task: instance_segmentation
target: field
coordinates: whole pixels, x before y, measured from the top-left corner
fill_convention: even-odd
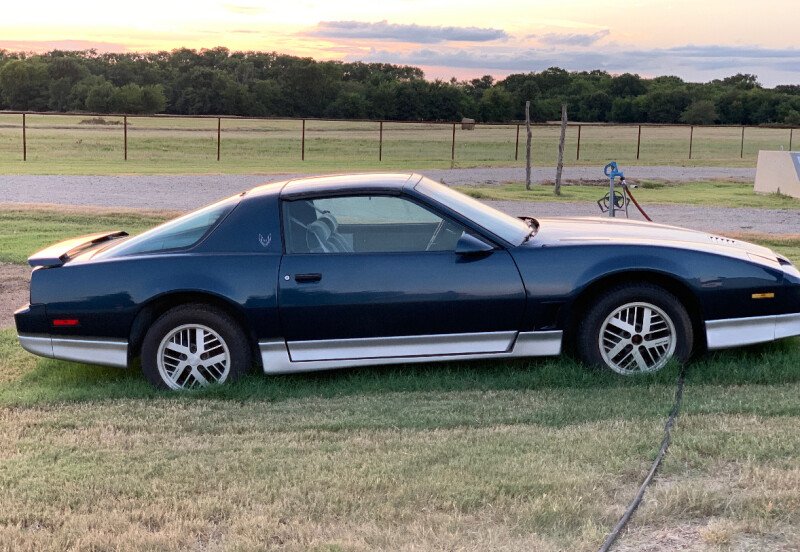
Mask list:
[[[329,552],[419,550],[595,550],[630,500],[656,452],[666,415],[672,403],[677,367],[635,381],[586,370],[568,358],[507,362],[404,366],[265,378],[255,374],[237,385],[178,395],[152,391],[136,370],[123,371],[36,358],[19,349],[13,329],[0,330],[0,550],[275,550]],[[797,550],[800,545],[800,338],[773,344],[704,356],[690,364],[683,408],[664,467],[617,550]],[[0,261],[20,264],[33,249],[68,236],[115,226],[138,232],[173,213],[88,209],[5,205],[0,210]],[[744,185],[701,183],[681,186],[680,201],[692,204],[740,204]],[[774,248],[800,263],[800,237],[755,235],[747,237]],[[597,197],[597,187],[575,186],[564,190],[573,201]],[[653,184],[651,202],[675,200],[676,192],[670,187]],[[792,208],[782,196],[758,196],[761,207]],[[516,193],[515,189],[497,188],[496,193]]]
[[[643,180],[633,192],[642,205],[663,204],[695,205],[725,207],[741,207],[771,209],[800,209],[800,199],[781,194],[753,194],[753,184],[737,183],[721,181],[697,182],[686,184],[673,184]],[[460,191],[478,199],[489,200],[576,202],[594,203],[604,192],[608,192],[607,180],[603,186],[591,185],[562,185],[562,195],[555,197],[552,185],[534,185],[527,191],[522,183],[509,184],[500,186],[468,186],[456,187]]]
[[[525,130],[522,126],[518,152],[516,145],[516,125],[478,126],[470,132],[456,125],[454,160],[450,162],[453,145],[452,124],[409,123],[384,123],[382,147],[379,143],[379,123],[307,120],[305,132],[305,160],[301,160],[303,147],[301,120],[268,120],[222,119],[220,161],[216,160],[217,120],[158,117],[128,117],[128,161],[123,161],[123,125],[120,117],[104,117],[104,124],[88,124],[91,116],[27,115],[27,162],[22,162],[22,136],[21,115],[0,114],[0,173],[20,174],[193,173],[259,173],[358,170],[492,166],[519,166],[524,164]],[[695,127],[691,161],[689,157],[689,127],[642,127],[640,158],[636,161],[637,126],[582,125],[579,161],[577,157],[578,126],[570,126],[567,133],[565,164],[598,165],[613,159],[632,165],[676,164],[687,165],[754,166],[758,150],[789,148],[790,129],[747,128],[743,155],[740,159],[741,127]],[[534,126],[532,155],[535,166],[555,165],[559,129],[554,126]]]

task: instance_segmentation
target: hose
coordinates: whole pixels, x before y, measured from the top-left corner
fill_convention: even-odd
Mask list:
[[[630,188],[623,182],[623,184],[631,200],[643,216],[647,221],[652,222],[652,220],[646,213],[637,201],[631,192]]]
[[[682,401],[685,378],[685,366],[682,366],[677,380],[674,403],[664,428],[664,434],[659,451],[651,466],[649,471],[628,507],[598,550],[598,552],[608,552],[628,523],[641,502],[647,488],[652,481],[666,454],[671,442],[671,432],[679,413]]]

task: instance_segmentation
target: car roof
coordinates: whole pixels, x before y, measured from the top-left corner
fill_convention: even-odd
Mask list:
[[[289,180],[284,183],[279,194],[282,199],[290,200],[318,196],[327,196],[357,193],[355,194],[377,193],[399,195],[406,186],[414,186],[422,177],[413,173],[368,173],[364,174],[349,174],[322,176]],[[261,189],[257,188],[254,192]]]

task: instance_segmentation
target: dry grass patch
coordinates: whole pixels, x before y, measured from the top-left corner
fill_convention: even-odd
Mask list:
[[[588,423],[556,428],[533,425],[415,429],[379,429],[367,427],[347,430],[309,429],[305,414],[332,419],[348,418],[353,408],[373,408],[356,397],[320,402],[315,400],[281,404],[181,403],[166,399],[4,410],[0,419],[0,449],[8,451],[0,471],[0,545],[23,550],[58,550],[73,546],[105,548],[125,541],[128,549],[257,549],[271,544],[290,551],[338,546],[343,550],[520,549],[590,549],[633,492],[638,474],[646,467],[643,453],[657,437],[658,420]],[[401,398],[408,406],[437,408],[429,396],[412,394]],[[520,401],[517,397],[499,395],[492,398],[497,403]],[[389,396],[383,398],[396,405],[400,397]],[[477,397],[461,397],[464,407]],[[535,392],[528,407],[536,408]]]

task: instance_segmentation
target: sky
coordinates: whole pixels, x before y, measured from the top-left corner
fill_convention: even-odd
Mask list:
[[[614,74],[629,72],[644,76],[675,75],[692,82],[704,82],[738,73],[755,73],[763,85],[800,84],[800,0],[443,0],[298,0],[261,2],[249,0],[138,0],[132,4],[101,0],[37,0],[30,2],[4,0],[0,20],[0,49],[42,52],[52,49],[96,49],[102,52],[139,52],[224,46],[232,50],[262,50],[325,59],[406,64],[422,67],[428,79],[469,79],[488,74],[498,79],[512,73],[538,72],[554,65],[570,70],[602,69]]]

